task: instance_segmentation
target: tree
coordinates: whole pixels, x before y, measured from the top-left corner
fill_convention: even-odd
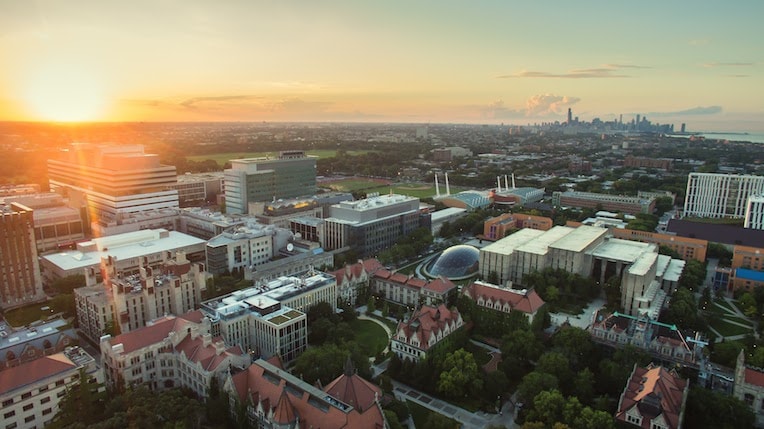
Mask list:
[[[484,379],[483,383],[484,389],[484,397],[490,401],[500,396],[507,391],[509,385],[509,381],[503,371],[494,371],[484,375]]]
[[[687,401],[684,426],[690,428],[714,428],[723,429],[748,428],[753,426],[755,419],[754,413],[746,404],[735,397],[716,392],[700,387],[691,385]]]
[[[478,368],[473,355],[469,352],[463,349],[459,349],[451,353],[447,353],[438,382],[438,391],[450,397],[461,397],[468,394],[475,394],[479,392],[482,387],[482,380],[479,375]]]
[[[524,376],[518,387],[517,391],[520,398],[527,403],[533,400],[540,392],[555,389],[558,387],[558,381],[556,377],[550,374],[536,371],[534,371]]]
[[[589,368],[585,368],[573,376],[573,389],[572,394],[584,403],[589,404],[593,398],[594,394],[594,389],[595,377],[593,372]]]
[[[299,376],[308,383],[312,384],[319,380],[325,385],[341,374],[348,356],[348,351],[335,344],[326,344],[321,346],[309,348],[296,359],[293,373]]]
[[[697,323],[697,306],[693,293],[685,287],[681,287],[672,295],[666,315],[666,322],[676,324],[680,329],[691,328],[695,327]]]
[[[536,371],[553,375],[557,379],[561,386],[568,387],[572,380],[573,374],[571,371],[571,366],[568,358],[564,354],[554,351],[543,354],[539,359],[536,367]]]
[[[390,410],[386,409],[384,410],[383,410],[385,417],[389,425],[389,429],[403,429],[403,427],[398,419],[398,418],[394,412]]]
[[[323,319],[327,319],[336,323],[337,317],[331,304],[325,301],[321,301],[316,303],[310,307],[307,313],[307,318],[309,324],[313,323],[318,320]]]
[[[574,370],[578,370],[589,363],[594,348],[594,344],[589,333],[586,330],[574,327],[566,327],[555,334],[552,340],[553,346],[566,356]]]
[[[435,412],[431,412],[425,422],[424,427],[430,429],[453,429],[459,425],[451,419],[441,414]]]
[[[367,303],[367,314],[372,314],[376,309],[375,305],[376,301],[374,296],[370,296]]]
[[[78,424],[89,425],[101,421],[104,416],[104,407],[106,400],[106,393],[103,384],[90,382],[90,378],[82,367],[79,372],[79,378],[80,382],[76,385],[68,387],[65,395],[59,404],[59,410],[48,427],[55,428],[61,428],[70,427]]]
[[[757,313],[757,304],[755,299],[752,293],[747,292],[739,297],[738,303],[741,309],[746,316],[750,317],[754,317]]]
[[[714,344],[711,356],[712,361],[725,366],[731,367],[735,367],[736,361],[740,351],[745,348],[741,342],[735,341],[725,341]]]

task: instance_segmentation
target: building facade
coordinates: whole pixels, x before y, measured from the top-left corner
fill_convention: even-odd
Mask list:
[[[63,352],[66,348],[78,344],[77,334],[67,321],[61,318],[51,320],[18,329],[11,328],[5,321],[0,321],[0,371],[23,364],[41,357]]]
[[[254,269],[272,260],[278,254],[278,250],[287,246],[288,242],[293,236],[289,230],[273,226],[250,223],[231,228],[209,240],[206,245],[206,255],[210,272],[217,274],[225,272],[242,271],[246,269]]]
[[[100,347],[106,383],[110,388],[120,388],[138,385],[144,385],[153,390],[162,390],[172,388],[188,388],[202,398],[207,398],[213,377],[219,377],[220,383],[231,368],[244,369],[249,363],[249,356],[237,346],[229,347],[219,339],[215,339],[200,325],[202,314],[197,311],[179,317],[168,316],[155,320],[150,324],[134,331],[113,337],[107,334],[100,339]]]
[[[660,366],[653,366],[652,364],[645,368],[638,367],[636,364],[621,396],[615,416],[616,420],[628,423],[644,429],[681,429],[683,425],[686,404],[689,391],[689,382],[679,377],[675,370],[668,370]]]
[[[337,284],[337,295],[339,300],[353,306],[361,304],[358,300],[359,296],[365,296],[371,287],[371,281],[375,272],[384,268],[376,259],[368,259],[366,260],[360,260],[356,263],[351,265],[346,265],[345,267],[334,272]]]
[[[485,239],[495,241],[505,237],[509,233],[513,232],[518,229],[528,228],[545,231],[551,229],[553,225],[552,219],[546,217],[522,214],[505,213],[497,217],[488,219],[484,223],[484,229],[483,236]]]
[[[8,197],[3,198],[6,203],[16,202],[33,210],[34,232],[38,252],[43,253],[57,250],[61,247],[68,247],[85,238],[85,225],[83,221],[83,211],[66,206],[63,196],[50,192]]]
[[[46,297],[42,288],[34,228],[33,210],[18,203],[12,203],[8,205],[0,205],[0,310],[7,310],[32,303],[44,301]]]
[[[745,228],[761,230],[764,230],[764,195],[750,195],[746,203],[746,207],[744,225]]]
[[[462,295],[472,299],[478,306],[503,313],[509,313],[515,311],[521,312],[525,315],[529,322],[532,322],[538,312],[545,304],[539,295],[534,290],[505,288],[485,282],[475,281],[463,288]]]
[[[223,180],[224,176],[223,172],[211,172],[207,173],[187,174],[177,176],[177,183],[167,187],[171,189],[178,191],[179,206],[186,207],[197,205],[203,205],[209,203],[215,203],[219,194],[223,194]]]
[[[69,198],[74,207],[86,207],[90,222],[105,225],[121,223],[123,216],[127,214],[152,210],[179,207],[178,192],[169,188],[177,183],[176,167],[160,164],[158,155],[145,153],[142,145],[101,145],[85,143],[76,143],[53,159],[48,159],[48,172],[50,188]]]
[[[669,234],[664,234],[653,232],[625,229],[617,229],[615,228],[610,231],[614,237],[622,239],[656,244],[659,246],[665,246],[677,252],[683,260],[689,260],[694,259],[705,263],[708,245],[708,241],[699,239],[683,237]]]
[[[372,195],[363,200],[342,202],[330,207],[329,217],[324,220],[324,240],[323,247],[329,250],[340,249],[348,246],[354,249],[363,257],[374,255],[394,245],[399,238],[421,227],[430,228],[430,214],[420,212],[419,199],[401,195],[392,194],[390,195]]]
[[[736,363],[733,390],[733,396],[742,401],[752,410],[755,416],[755,427],[760,428],[764,428],[764,372],[759,368],[754,368],[746,366],[745,361],[745,351],[742,349],[738,356]]]
[[[426,357],[427,353],[441,341],[455,332],[465,324],[457,309],[450,310],[443,304],[436,307],[423,306],[414,312],[408,321],[399,322],[394,335],[391,340],[391,351],[397,355],[401,360],[407,360],[418,362]]]
[[[30,429],[46,426],[59,410],[59,404],[66,393],[80,383],[93,381],[100,384],[104,381],[102,372],[96,365],[94,358],[78,347],[68,347],[63,352],[41,357],[4,371],[0,372],[0,412],[3,428]],[[80,380],[80,371],[84,371],[87,380]]]
[[[277,158],[252,158],[231,160],[231,168],[226,170],[224,180],[227,213],[236,214],[247,213],[249,202],[266,202],[278,199],[292,198],[316,194],[316,163],[317,157],[307,155],[302,151],[282,151]]]
[[[371,292],[389,301],[415,308],[421,305],[435,306],[449,301],[449,296],[456,293],[457,287],[452,281],[443,276],[429,281],[410,275],[392,272],[383,268],[375,270],[371,280]]]
[[[743,175],[710,173],[694,173],[689,173],[683,213],[685,217],[732,218],[745,218],[749,197],[764,194],[764,176]]]
[[[553,205],[557,207],[568,207],[597,209],[632,214],[644,213],[648,214],[652,214],[655,208],[655,197],[635,197],[585,192],[567,191],[565,192],[554,192],[552,197]]]

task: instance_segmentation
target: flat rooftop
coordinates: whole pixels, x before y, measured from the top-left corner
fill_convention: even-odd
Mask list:
[[[658,252],[645,252],[641,254],[629,268],[628,271],[630,274],[642,276],[648,273],[650,269],[654,266],[658,257]]]
[[[592,253],[593,256],[600,258],[627,263],[633,263],[639,258],[641,254],[647,251],[653,246],[651,244],[620,239],[611,238],[598,246]]]
[[[530,241],[539,237],[545,233],[545,231],[525,228],[516,232],[481,249],[481,251],[486,252],[508,255],[514,252],[519,247],[529,242]]]
[[[167,231],[163,229],[132,232],[113,236],[98,238],[91,241],[78,244],[78,249],[94,249],[85,251],[77,250],[63,252],[42,256],[43,259],[66,271],[85,268],[100,264],[101,258],[112,256],[118,260],[128,260],[151,254],[167,251],[173,251],[193,246],[199,246],[203,247],[206,241],[192,236],[175,231]]]
[[[669,263],[663,278],[667,281],[678,282],[680,278],[686,264],[686,261],[679,259],[672,259]]]
[[[552,248],[576,252],[581,252],[593,242],[609,232],[607,229],[582,225],[577,228],[572,232],[551,245]]]
[[[562,226],[554,226],[554,227],[535,239],[531,240],[520,246],[515,250],[522,252],[544,255],[548,253],[549,246],[576,230],[573,228]]]

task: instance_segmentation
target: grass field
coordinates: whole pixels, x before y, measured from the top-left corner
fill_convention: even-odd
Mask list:
[[[739,335],[743,335],[752,333],[753,329],[751,328],[746,328],[726,321],[722,319],[717,319],[710,321],[710,326],[714,329],[720,334],[725,337]]]
[[[434,185],[421,183],[380,185],[379,181],[360,179],[349,179],[347,180],[337,181],[321,185],[327,187],[339,192],[346,192],[363,191],[368,194],[369,193],[377,192],[382,195],[390,193],[391,189],[394,194],[405,195],[420,198],[432,198],[437,194]],[[455,194],[463,189],[452,186],[450,191]],[[440,191],[445,192],[444,186]]]
[[[363,348],[365,353],[369,356],[375,356],[379,353],[382,352],[387,345],[389,340],[384,329],[375,322],[366,320],[356,320],[351,325],[351,327],[355,333],[356,337],[356,342]]]
[[[369,179],[346,179],[348,180],[335,181],[319,185],[322,187],[328,187],[337,192],[351,192],[365,190],[368,192],[373,192],[371,189],[380,187],[380,181],[377,181]],[[388,190],[389,193],[389,187],[383,188]]]
[[[418,428],[426,428],[426,422],[430,415],[434,413],[434,412],[412,401],[407,400],[407,404],[409,408],[412,417],[414,421],[414,425]],[[452,419],[448,419],[453,422],[453,428],[459,428],[460,424],[456,421]]]
[[[14,327],[26,326],[38,320],[45,320],[49,317],[57,313],[65,313],[65,316],[72,316],[66,312],[70,310],[67,304],[68,299],[73,299],[71,295],[59,295],[59,297],[40,303],[33,304],[4,312],[3,316],[8,323]]]
[[[223,153],[204,155],[196,155],[187,157],[188,160],[197,162],[212,159],[222,168],[229,160],[234,159],[260,157],[271,156],[273,157],[278,156],[278,152],[245,152]],[[314,150],[310,151],[307,151],[307,154],[317,156],[320,158],[328,158],[336,156],[336,150]],[[357,155],[372,152],[365,150],[351,150],[346,152],[350,155]]]

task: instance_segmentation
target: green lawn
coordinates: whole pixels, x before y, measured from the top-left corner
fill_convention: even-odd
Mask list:
[[[195,162],[204,161],[210,159],[215,161],[222,168],[226,163],[232,159],[263,157],[267,156],[277,157],[279,152],[273,151],[270,152],[242,152],[224,153],[188,156],[187,159]],[[336,156],[336,150],[313,150],[311,151],[307,151],[307,154],[317,156],[320,158],[328,158]],[[350,155],[358,155],[371,152],[367,150],[351,150],[346,152]]]
[[[8,323],[14,327],[19,327],[28,325],[38,320],[44,320],[51,316],[60,312],[64,312],[66,317],[74,315],[68,313],[72,311],[73,303],[73,299],[72,295],[59,295],[59,296],[46,302],[38,303],[4,312],[3,316]],[[49,309],[43,310],[46,306]],[[71,299],[71,304],[67,301]]]
[[[351,325],[351,327],[355,333],[356,337],[356,342],[363,348],[365,353],[369,356],[375,356],[379,353],[382,352],[387,345],[389,340],[384,329],[375,322],[366,320],[356,320]]]
[[[725,337],[739,335],[743,335],[752,333],[752,328],[745,328],[732,323],[730,323],[720,318],[710,321],[710,326],[714,329],[720,334]]]
[[[734,312],[734,310],[730,304],[725,300],[723,299],[718,298],[714,300],[714,304],[715,303],[727,309],[731,312]]]
[[[337,192],[352,192],[362,190],[367,190],[367,193],[374,192],[372,188],[380,188],[380,181],[368,179],[348,179],[339,181],[331,182],[326,184],[322,184],[323,187],[328,187]],[[389,188],[384,188],[387,190],[380,193],[389,193]]]
[[[434,412],[412,401],[408,400],[407,401],[408,406],[415,425],[418,428],[426,428],[426,423],[429,416],[434,413]],[[459,428],[460,424],[456,421],[452,419],[448,419],[453,422],[453,428]]]

